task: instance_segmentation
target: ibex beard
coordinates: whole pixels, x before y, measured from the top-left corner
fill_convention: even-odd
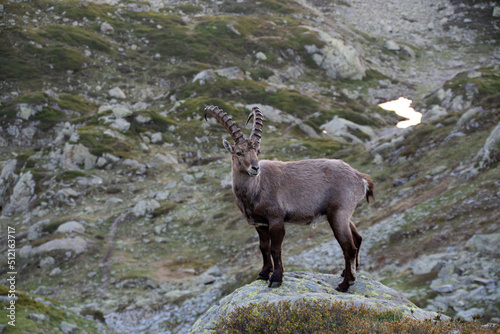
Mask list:
[[[228,115],[216,106],[209,106],[204,109],[205,117],[210,114],[223,125],[234,140],[234,145],[223,139],[223,146],[231,153],[232,169],[232,189],[235,196],[237,205],[249,224],[255,226],[259,237],[259,242],[264,264],[257,278],[269,281],[269,288],[280,287],[283,281],[282,245],[285,234],[285,223],[305,225],[314,224],[325,217],[342,249],[345,261],[345,268],[342,275],[343,280],[336,289],[345,293],[356,280],[356,270],[360,264],[360,250],[362,238],[351,218],[358,202],[365,197],[369,203],[369,197],[373,198],[375,185],[369,175],[359,172],[341,160],[331,159],[315,159],[287,162],[263,160],[259,161],[261,136],[263,124],[263,114],[257,106],[253,108],[247,123],[253,118],[253,127],[250,137],[246,138]]]

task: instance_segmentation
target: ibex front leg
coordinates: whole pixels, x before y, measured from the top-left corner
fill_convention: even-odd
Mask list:
[[[271,271],[273,271],[273,264],[271,258],[271,242],[269,230],[269,226],[259,226],[255,229],[258,231],[260,248],[262,254],[263,260],[263,265],[262,269],[259,273],[257,279],[268,280],[270,275]]]
[[[274,266],[274,271],[270,278],[269,283],[269,288],[276,288],[282,285],[283,277],[284,270],[282,262],[282,245],[285,234],[284,222],[277,220],[273,221],[269,220],[269,232],[271,240],[271,255],[273,260]]]

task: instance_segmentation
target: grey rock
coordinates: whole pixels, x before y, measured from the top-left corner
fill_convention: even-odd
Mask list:
[[[493,9],[492,16],[495,17],[500,17],[500,8],[499,6],[495,6]]]
[[[126,98],[126,94],[118,87],[114,87],[108,91],[108,94],[112,97],[120,99],[124,99]]]
[[[128,131],[131,125],[128,121],[122,118],[118,118],[110,125],[111,127],[112,128],[119,131],[124,132]]]
[[[43,286],[38,286],[33,293],[36,294],[44,296],[48,296],[53,294],[53,290],[52,289],[42,285]]]
[[[342,302],[351,303],[355,306],[367,306],[378,310],[397,309],[402,311],[404,316],[420,319],[434,318],[437,314],[418,308],[401,294],[372,279],[360,275],[357,279],[355,285],[351,286],[349,293],[341,293],[334,290],[341,281],[341,277],[327,274],[296,272],[286,273],[282,286],[276,289],[269,289],[267,282],[257,281],[242,287],[225,297],[212,307],[202,316],[196,322],[191,328],[190,333],[208,332],[213,329],[220,316],[224,317],[238,307],[245,306],[251,303],[257,304],[262,302],[275,303],[282,301],[289,301],[293,302],[304,299],[309,300],[322,300],[328,302]]]
[[[112,34],[114,32],[114,28],[108,23],[107,22],[103,22],[101,25],[100,29],[102,33],[108,34]]]
[[[18,105],[18,112],[17,117],[27,120],[38,112],[42,110],[42,106],[36,106],[34,107],[26,103],[22,103]]]
[[[226,78],[230,80],[243,80],[245,79],[245,75],[241,69],[237,67],[230,67],[228,68],[221,69],[219,70],[215,70],[215,73],[220,76]]]
[[[371,127],[367,126],[359,125],[355,123],[345,119],[335,116],[332,120],[320,126],[320,128],[325,130],[327,135],[333,139],[344,141],[348,139],[355,142],[361,143],[363,141],[349,131],[355,130],[359,130],[374,140],[377,136]]]
[[[71,221],[64,223],[59,226],[56,231],[58,233],[83,233],[85,232],[85,228],[81,223],[74,221]]]
[[[142,200],[137,203],[132,210],[133,214],[137,217],[145,216],[147,214],[152,212],[156,209],[160,207],[160,205],[156,200],[152,199],[148,200]]]
[[[499,122],[491,132],[484,145],[478,153],[474,159],[479,162],[479,167],[482,168],[487,167],[493,163],[497,161],[500,150],[500,124]]]
[[[500,247],[497,245],[500,245],[500,233],[494,233],[496,234],[479,235],[475,235],[470,239],[466,242],[466,248],[470,249],[482,255],[500,255]]]
[[[325,47],[318,49],[314,46],[305,46],[308,53],[312,54],[312,57],[316,64],[325,70],[326,75],[334,79],[340,78],[345,79],[352,79],[359,80],[364,77],[366,69],[364,62],[364,57],[362,53],[357,50],[353,46],[347,45],[342,40],[338,39],[323,31],[309,27],[309,29],[316,31],[318,33],[318,37],[325,42]]]
[[[393,184],[393,187],[397,187],[401,186],[405,184],[409,181],[409,178],[397,178],[399,179],[395,179],[392,184]]]
[[[151,135],[151,142],[155,144],[158,144],[163,142],[163,138],[162,133],[158,132]]]
[[[35,186],[36,184],[33,178],[31,171],[21,174],[21,176],[14,187],[12,195],[10,197],[9,204],[8,202],[3,211],[4,215],[10,215],[18,212],[22,212],[28,209],[31,201],[35,199]]]
[[[431,289],[439,293],[449,293],[453,291],[453,285],[449,284],[444,284],[446,285],[442,285],[434,287]]]
[[[41,260],[39,265],[41,266],[39,267],[46,269],[51,267],[55,264],[55,260],[54,258],[49,256]]]
[[[205,70],[197,74],[193,79],[193,83],[198,81],[200,85],[203,85],[207,83],[215,81],[217,79],[216,76],[215,71],[211,69],[207,70]]]
[[[485,312],[484,309],[480,308],[471,308],[471,309],[459,311],[455,316],[454,318],[460,318],[466,321],[472,321],[474,316],[483,316]]]
[[[30,319],[37,322],[42,322],[46,320],[47,320],[47,318],[46,316],[42,314],[38,314],[32,313],[33,314],[29,314],[28,317]]]
[[[416,259],[411,267],[413,275],[418,275],[427,274],[433,271],[440,269],[439,266],[440,262],[438,260],[429,258],[427,256],[423,256],[423,257]]]
[[[400,50],[401,47],[394,41],[392,40],[388,40],[385,44],[385,48],[391,51],[396,51]]]
[[[22,247],[21,248],[19,251],[19,256],[22,258],[27,258],[31,255],[32,247],[31,245],[26,245]]]
[[[64,169],[78,169],[78,166],[82,164],[85,169],[89,169],[94,168],[97,161],[97,157],[91,154],[88,148],[81,144],[72,144],[66,143],[64,147],[62,156],[61,157],[61,167]]]
[[[65,334],[75,334],[79,332],[81,330],[76,325],[63,321],[62,321],[60,325],[60,327],[61,331]]]
[[[52,277],[60,275],[62,271],[59,267],[57,267],[53,269],[49,274],[50,277]]]
[[[51,240],[37,247],[32,248],[29,254],[32,255],[54,251],[70,251],[76,253],[74,254],[79,254],[86,251],[88,243],[84,238],[78,236],[73,238],[63,238]]]
[[[267,60],[267,56],[262,52],[257,52],[255,55],[255,57],[259,60]]]
[[[133,113],[133,111],[125,104],[115,104],[111,106],[111,111],[112,109],[113,115],[117,118],[123,118],[131,116]]]

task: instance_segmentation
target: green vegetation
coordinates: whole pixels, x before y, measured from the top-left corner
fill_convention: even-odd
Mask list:
[[[97,326],[97,323],[82,316],[74,312],[60,306],[60,304],[53,300],[45,299],[41,301],[33,299],[36,296],[17,290],[15,294],[18,298],[15,304],[16,309],[15,318],[15,326],[6,325],[5,333],[19,334],[28,333],[38,334],[53,333],[59,330],[61,322],[64,321],[75,325],[82,329],[95,333],[101,332],[101,327]],[[12,320],[8,319],[9,311],[7,308],[10,304],[6,302],[0,302],[0,315],[3,324]],[[0,296],[8,296],[9,290],[8,286],[0,285]],[[37,321],[29,317],[30,314],[38,314],[46,317],[45,321]]]
[[[495,333],[495,330],[483,328],[480,323],[476,322],[467,323],[458,321],[446,321],[437,319],[421,321],[409,318],[403,317],[402,312],[397,310],[378,311],[364,306],[358,307],[344,302],[310,301],[303,299],[296,302],[283,301],[276,304],[269,303],[251,304],[237,308],[226,316],[221,318],[216,326],[215,333],[220,334],[254,333],[265,334],[320,333],[388,333],[438,333],[447,334],[453,331],[464,333]]]

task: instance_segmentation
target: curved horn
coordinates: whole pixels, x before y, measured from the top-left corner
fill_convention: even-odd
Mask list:
[[[232,120],[231,116],[227,115],[224,111],[216,106],[207,106],[204,110],[204,117],[207,121],[207,113],[215,118],[224,126],[227,131],[232,137],[236,144],[238,144],[244,141],[244,137],[241,131]]]
[[[263,124],[263,115],[259,108],[258,107],[254,107],[253,106],[252,111],[247,120],[246,125],[252,118],[253,117],[254,118],[252,130],[250,137],[250,139],[257,141],[260,144],[261,137]]]

